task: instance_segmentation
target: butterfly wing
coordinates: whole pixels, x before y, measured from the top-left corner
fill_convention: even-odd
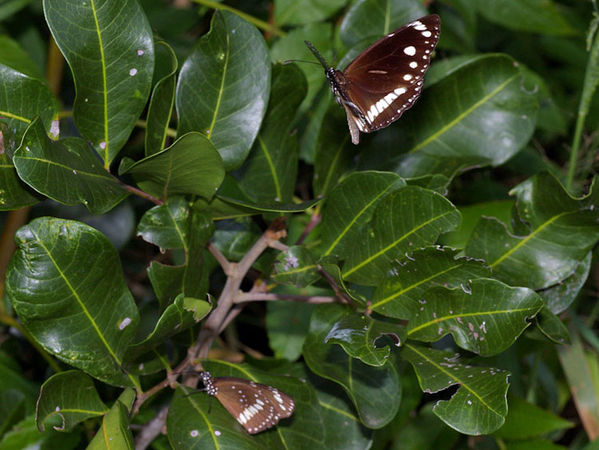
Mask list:
[[[374,43],[353,60],[343,72],[346,84],[345,95],[355,108],[351,108],[355,122],[360,131],[369,132],[385,127],[399,118],[405,110],[409,109],[420,95],[424,75],[430,64],[430,56],[438,41],[440,33],[440,20],[438,15],[430,15],[409,23]],[[350,109],[346,108],[349,120]]]

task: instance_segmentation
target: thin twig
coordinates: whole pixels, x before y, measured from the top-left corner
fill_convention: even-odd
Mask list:
[[[231,268],[231,264],[218,248],[213,244],[209,243],[207,247],[210,252],[215,258],[223,270],[226,275],[229,275]]]
[[[319,213],[315,213],[311,215],[310,220],[306,227],[299,238],[298,239],[296,243],[296,245],[301,245],[305,239],[314,228],[320,223],[321,219],[321,215]]]
[[[241,293],[235,298],[235,303],[238,304],[255,301],[275,301],[279,300],[286,301],[293,301],[313,304],[332,303],[340,301],[337,297],[329,296],[309,296],[288,294],[270,293],[261,293]]]
[[[135,450],[145,450],[163,430],[166,424],[166,420],[168,412],[168,405],[165,405],[151,421],[146,424],[137,436],[135,440]]]

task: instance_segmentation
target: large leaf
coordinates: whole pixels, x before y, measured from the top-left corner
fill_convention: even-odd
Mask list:
[[[483,356],[489,356],[500,353],[512,345],[518,337],[530,325],[527,320],[537,314],[544,305],[538,294],[528,288],[514,288],[492,279],[477,279],[471,281],[471,287],[451,290],[441,287],[433,288],[423,293],[410,319],[407,334],[410,339],[433,342],[448,334],[452,335],[457,345],[465,349]]]
[[[322,217],[321,238],[324,251],[322,256],[348,254],[358,238],[363,226],[370,220],[377,204],[387,194],[406,185],[400,177],[393,173],[381,172],[359,172],[349,176],[330,193],[322,210]]]
[[[201,38],[196,48],[183,64],[177,85],[176,98],[177,113],[179,118],[179,134],[191,131],[198,131],[206,134],[221,154],[227,171],[237,167],[244,161],[257,134],[266,109],[270,88],[270,60],[264,40],[257,29],[238,16],[228,11],[217,11],[212,20],[210,33]]]
[[[506,55],[489,54],[466,65],[424,91],[416,106],[399,121],[384,131],[375,134],[370,142],[372,151],[362,153],[362,158],[369,167],[381,167],[389,170],[390,165],[394,165],[397,172],[404,177],[412,177],[433,173],[440,173],[450,177],[458,170],[476,165],[486,164],[497,165],[504,163],[528,142],[534,129],[538,102],[535,87],[524,86],[521,73],[516,62]]]
[[[93,228],[78,222],[54,218],[38,218],[19,230],[16,236],[17,250],[12,259],[7,274],[6,285],[8,297],[24,325],[31,334],[46,350],[65,362],[81,369],[93,376],[110,384],[125,385],[133,383],[122,371],[122,358],[136,331],[139,315],[133,298],[125,283],[118,254],[106,237]]]
[[[422,307],[422,293],[431,287],[442,286],[449,288],[462,287],[466,290],[472,279],[489,276],[490,270],[482,265],[480,261],[462,257],[457,257],[458,250],[447,249],[434,247],[415,251],[408,257],[401,260],[377,288],[373,296],[369,309],[391,317],[409,319],[413,313]]]
[[[304,75],[296,65],[275,65],[273,69],[271,97],[267,113],[251,153],[240,185],[249,196],[259,203],[263,201],[290,202],[295,186],[298,162],[297,137],[291,135],[291,130],[298,107],[306,95],[307,86]]]
[[[517,196],[517,203],[520,219],[525,221],[526,225],[519,227],[520,235],[513,234],[501,223],[493,219],[482,219],[475,229],[465,250],[467,255],[485,260],[492,269],[495,276],[508,284],[524,286],[537,289],[549,287],[569,277],[599,239],[599,209],[595,207],[599,202],[596,179],[592,186],[589,194],[580,198],[574,198],[568,194],[556,179],[546,173],[533,177],[512,190]]]
[[[204,135],[195,132],[191,132],[182,136],[171,146],[161,151],[136,162],[129,159],[123,159],[119,171],[120,175],[131,174],[141,188],[151,194],[165,199],[172,195],[183,194],[196,194],[208,199],[213,197],[224,178],[224,168],[222,159],[211,141]]]
[[[344,17],[340,27],[340,36],[344,45],[349,48],[368,38],[372,38],[373,41],[391,32],[412,20],[417,19],[427,14],[426,10],[419,1],[415,0],[400,1],[388,0],[360,0],[355,2]]]
[[[475,0],[474,5],[478,12],[488,20],[508,28],[533,33],[551,34],[562,35],[572,35],[577,33],[576,29],[570,25],[560,10],[561,6],[556,3],[552,0]]]
[[[402,259],[405,253],[434,243],[439,234],[455,228],[459,224],[460,214],[450,202],[438,193],[414,186],[407,186],[389,194],[377,204],[371,221],[356,238],[360,245],[353,245],[349,250],[347,259],[343,267],[343,276],[351,281],[368,285],[375,285],[387,275],[396,259]]]
[[[79,131],[94,147],[101,156],[107,168],[127,140],[146,103],[150,90],[154,64],[153,35],[147,19],[137,0],[107,0],[82,2],[78,0],[44,0],[44,10],[47,23],[54,38],[72,71],[77,94],[73,107],[73,117]]]
[[[36,410],[36,420],[39,428],[42,432],[45,427],[45,422],[58,416],[58,425],[54,425],[54,429],[62,431],[69,431],[77,424],[89,418],[101,416],[108,412],[108,409],[101,400],[90,377],[79,371],[70,370],[58,373],[48,378],[41,388]]]
[[[400,355],[408,360],[414,368],[423,392],[436,393],[456,385],[460,387],[450,399],[438,401],[433,408],[434,413],[449,426],[462,433],[473,435],[488,434],[498,429],[504,423],[507,412],[507,405],[506,396],[509,385],[508,380],[509,372],[494,368],[470,366],[461,362],[458,355],[448,352],[410,345],[406,345]]]
[[[185,197],[177,196],[169,199],[165,204],[153,207],[145,212],[139,223],[137,231],[138,236],[141,236],[144,240],[157,246],[164,252],[168,249],[177,249],[186,247],[187,235],[189,233],[188,222],[190,214],[190,203]]]
[[[347,355],[340,346],[325,343],[326,337],[337,321],[349,312],[348,308],[339,305],[331,304],[317,306],[313,313],[310,325],[310,331],[304,345],[303,355],[307,364],[313,372],[320,376],[336,383],[342,387],[353,403],[362,422],[369,428],[379,428],[391,421],[398,409],[401,399],[401,386],[398,374],[394,362],[390,360],[380,367],[374,367],[363,363]]]
[[[5,36],[0,36],[0,93],[0,116],[9,127],[15,138],[11,139],[15,146],[10,146],[8,136],[4,136],[4,149],[11,154],[19,143],[22,134],[34,118],[39,116],[46,130],[52,129],[54,135],[58,134],[57,124],[58,104],[35,64],[27,54],[20,48],[16,42]]]
[[[126,389],[119,397],[108,412],[103,418],[101,427],[96,434],[86,449],[91,450],[133,449],[133,438],[130,426],[130,422],[129,413],[135,397],[135,392],[131,389]]]
[[[41,121],[35,120],[26,131],[21,145],[13,157],[13,162],[21,179],[38,192],[62,203],[69,205],[84,204],[92,213],[101,214],[110,210],[126,197],[128,193],[117,179],[108,173],[102,166],[96,155],[85,140],[73,137],[54,141],[48,138]]]

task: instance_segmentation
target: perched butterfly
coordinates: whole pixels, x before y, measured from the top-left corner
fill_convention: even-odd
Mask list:
[[[208,371],[202,371],[200,375],[207,393],[216,397],[229,413],[251,434],[255,434],[272,427],[278,423],[280,419],[291,417],[295,407],[293,399],[288,395],[271,386],[257,383],[246,379],[231,377],[212,377]]]
[[[391,33],[372,44],[350,63],[344,71],[336,70],[329,66],[322,56],[309,41],[304,42],[323,66],[332,91],[338,103],[344,107],[353,144],[359,144],[359,132],[369,133],[387,126],[399,118],[405,110],[409,109],[420,95],[423,84],[423,77],[430,64],[431,54],[436,46],[440,35],[440,19],[438,15],[429,15],[409,23]]]

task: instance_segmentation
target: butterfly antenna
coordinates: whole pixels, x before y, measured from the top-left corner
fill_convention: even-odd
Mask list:
[[[306,40],[304,41],[307,47],[308,47],[318,60],[325,70],[329,69],[331,67],[320,53],[313,45],[312,43]]]
[[[286,60],[281,62],[281,64],[286,65],[296,62],[299,62],[313,64],[319,65],[319,63],[312,61],[303,60],[299,59],[292,59],[290,60]]]

